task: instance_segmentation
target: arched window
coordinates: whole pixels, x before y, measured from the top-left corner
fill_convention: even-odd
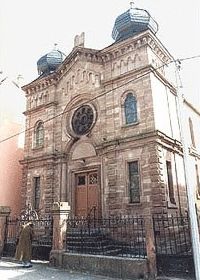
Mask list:
[[[125,122],[126,124],[130,124],[134,123],[138,121],[137,112],[137,102],[136,98],[132,93],[128,93],[125,99],[124,106],[125,118]]]
[[[35,132],[35,147],[39,147],[43,146],[44,142],[44,127],[42,122],[40,122],[36,125]]]
[[[190,133],[192,144],[192,146],[195,148],[196,147],[195,142],[194,132],[193,125],[191,118],[189,118],[189,123]]]

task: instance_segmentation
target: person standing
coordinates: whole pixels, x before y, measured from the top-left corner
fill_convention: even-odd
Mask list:
[[[15,255],[15,259],[22,261],[23,267],[29,268],[27,267],[32,267],[31,261],[32,253],[32,248],[33,230],[33,223],[31,222],[29,222],[22,226],[22,227],[19,234],[19,240],[16,249]]]

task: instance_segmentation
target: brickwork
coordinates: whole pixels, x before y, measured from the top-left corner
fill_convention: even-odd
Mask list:
[[[180,143],[156,130],[152,89],[152,70],[167,62],[171,59],[170,55],[149,30],[136,36],[110,46],[100,51],[79,47],[75,47],[56,72],[46,77],[37,79],[23,88],[27,97],[26,128],[29,129],[26,133],[24,168],[22,196],[24,200],[32,201],[33,191],[33,176],[41,176],[41,200],[40,204],[42,211],[46,213],[50,212],[53,202],[60,201],[68,201],[72,212],[75,208],[75,177],[78,172],[87,172],[91,170],[98,170],[99,178],[99,199],[101,206],[102,215],[119,214],[130,214],[143,213],[147,209],[152,212],[163,212],[168,211],[167,185],[165,163],[168,153],[176,154],[181,157]],[[72,130],[71,121],[74,111],[84,104],[90,104],[94,112],[94,122],[89,132],[81,137],[77,137]],[[140,177],[140,203],[130,203],[129,190],[128,162],[135,160],[139,161]],[[138,120],[135,124],[125,125],[124,102],[128,92],[132,92],[137,100]],[[39,120],[43,121],[45,134],[43,147],[38,148],[34,147],[34,129],[32,129]],[[159,79],[167,87],[173,87],[164,77],[164,70],[160,68],[157,72]],[[179,194],[181,198],[176,210],[180,207],[186,207],[185,201],[184,186],[181,186]]]

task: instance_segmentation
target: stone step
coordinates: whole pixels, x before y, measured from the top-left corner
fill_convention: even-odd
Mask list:
[[[76,240],[74,241],[81,240],[79,241],[85,240],[87,242],[91,241],[92,242],[107,240],[113,240],[107,236],[103,236],[97,235],[98,236],[78,235],[67,235],[66,237],[67,241],[69,241]]]
[[[105,240],[101,242],[87,242],[73,241],[67,242],[67,246],[74,247],[72,246],[77,247],[83,247],[81,246],[88,247],[98,248],[115,247],[121,247],[116,244],[112,244],[114,243],[106,240]]]
[[[67,235],[70,235],[68,236],[73,235],[73,236],[76,235],[100,235],[105,234],[102,230],[98,229],[80,229],[74,228],[76,229],[68,229],[67,231]]]
[[[67,246],[67,250],[68,252],[91,253],[96,254],[113,255],[117,255],[121,253],[121,249],[115,248],[113,248],[113,246],[108,247],[108,246],[99,247],[95,247],[83,246],[85,247],[79,246]]]

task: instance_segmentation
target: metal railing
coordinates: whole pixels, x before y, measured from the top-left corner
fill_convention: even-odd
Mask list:
[[[188,215],[184,216],[181,216],[177,214],[172,215],[154,215],[153,218],[154,233],[155,237],[156,254],[159,255],[183,255],[192,255],[191,248],[192,248],[191,243],[189,220]]]
[[[14,256],[14,253],[16,249],[16,243],[19,236],[20,227],[25,223],[29,221],[32,221],[34,225],[34,234],[32,243],[34,250],[33,255],[35,254],[39,258],[45,259],[44,258],[45,253],[47,255],[44,251],[48,251],[48,254],[50,251],[52,246],[53,232],[53,222],[52,217],[48,216],[47,217],[37,218],[36,220],[17,218],[7,217],[6,221],[5,230],[5,237],[4,242],[3,255],[8,256]],[[38,254],[39,251],[39,256]]]
[[[66,251],[71,252],[83,253],[86,254],[118,256],[124,257],[139,258],[145,258],[146,256],[145,234],[144,231],[144,221],[142,217],[132,217],[128,216],[124,217],[120,216],[121,217],[97,218],[93,217],[81,218],[68,218],[67,221],[66,244]]]

